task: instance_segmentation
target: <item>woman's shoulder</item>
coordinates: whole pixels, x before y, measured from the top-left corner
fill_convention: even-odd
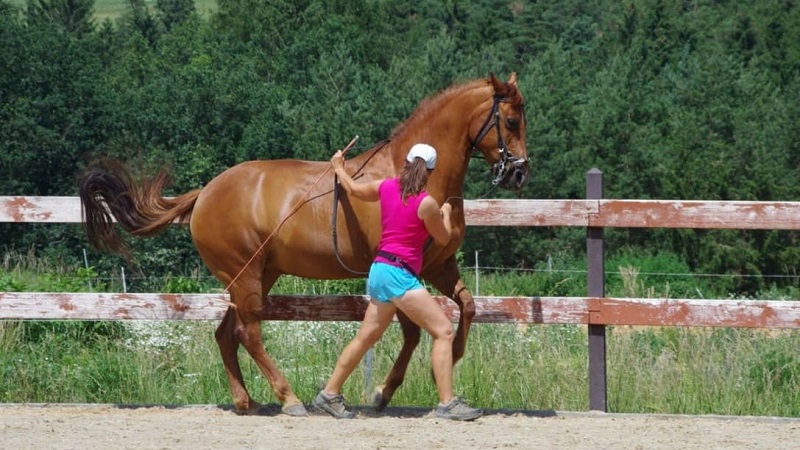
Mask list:
[[[393,177],[391,178],[387,178],[380,181],[380,189],[389,188],[396,189],[394,190],[399,190],[400,186],[399,178]]]
[[[428,195],[423,191],[420,195],[421,199],[419,202],[417,209],[419,218],[424,220],[428,217],[433,214],[438,214],[439,208],[438,204],[434,198]]]

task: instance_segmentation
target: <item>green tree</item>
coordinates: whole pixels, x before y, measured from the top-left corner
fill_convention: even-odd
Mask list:
[[[94,0],[27,0],[27,9],[28,23],[34,25],[57,26],[62,28],[70,34],[76,37],[82,37],[91,34],[94,29]]]
[[[168,32],[176,25],[184,22],[196,13],[195,3],[194,0],[156,0],[156,8],[158,11],[158,17]]]

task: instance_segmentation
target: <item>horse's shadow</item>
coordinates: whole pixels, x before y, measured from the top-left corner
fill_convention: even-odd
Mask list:
[[[382,412],[375,411],[371,406],[350,406],[351,410],[357,413],[357,418],[434,418],[435,409],[424,407],[387,406]],[[143,409],[155,407],[174,410],[188,408],[198,408],[217,409],[239,415],[245,415],[269,417],[276,417],[281,415],[281,404],[264,404],[254,413],[244,414],[236,410],[232,404],[202,405],[158,405],[136,404],[116,404],[115,407],[119,409]],[[505,416],[546,418],[559,416],[555,410],[527,410],[505,409],[486,409],[483,416]],[[311,405],[305,405],[310,416],[327,416],[327,413],[318,411]]]
[[[418,407],[403,407],[399,406],[395,407],[390,406],[379,412],[368,406],[351,406],[348,408],[356,413],[356,418],[434,418],[434,408]],[[484,411],[484,416],[496,416],[535,417],[540,418],[555,417],[559,414],[554,410],[526,410],[504,409],[488,409]],[[279,416],[281,413],[281,405],[275,404],[267,404],[260,407],[256,413],[252,413],[249,415],[260,416]],[[318,411],[312,405],[306,405],[309,416],[327,416],[327,413]],[[216,405],[220,409],[237,414],[239,414],[232,405]]]

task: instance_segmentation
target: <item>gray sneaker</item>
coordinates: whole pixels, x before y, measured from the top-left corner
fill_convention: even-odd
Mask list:
[[[435,416],[439,418],[454,420],[467,421],[473,420],[483,415],[483,411],[481,410],[470,407],[460,399],[458,397],[454,397],[449,403],[443,404],[439,403]]]
[[[347,410],[342,394],[330,396],[321,390],[313,401],[313,406],[320,411],[326,412],[338,419],[351,419],[355,417],[355,413]]]

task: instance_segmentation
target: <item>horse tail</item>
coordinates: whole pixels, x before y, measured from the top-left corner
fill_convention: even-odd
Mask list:
[[[201,189],[197,189],[173,198],[162,197],[162,191],[171,181],[168,174],[162,171],[152,179],[143,180],[137,185],[130,170],[120,162],[108,159],[98,162],[86,171],[80,182],[79,195],[81,201],[83,223],[89,242],[94,248],[122,254],[126,259],[131,260],[129,245],[114,225],[114,219],[126,232],[139,237],[151,237],[160,233],[176,220],[184,221],[190,217]]]

